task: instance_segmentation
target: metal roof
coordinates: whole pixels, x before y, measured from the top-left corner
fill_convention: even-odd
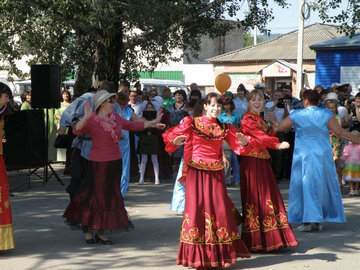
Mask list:
[[[351,38],[347,36],[343,36],[326,41],[311,45],[310,49],[317,51],[315,50],[330,49],[340,49],[338,48],[347,49],[351,49],[355,48],[360,49],[360,32],[358,32]]]
[[[207,59],[210,63],[223,62],[239,62],[258,61],[263,60],[267,61],[272,60],[274,61],[279,59],[286,60],[293,60],[297,59],[297,47],[298,31],[296,30],[278,37],[250,47],[243,48]],[[315,60],[317,53],[309,48],[310,45],[335,38],[341,35],[337,32],[338,26],[317,23],[304,27],[304,41],[303,60]]]

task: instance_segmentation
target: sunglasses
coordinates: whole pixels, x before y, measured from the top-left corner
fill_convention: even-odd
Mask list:
[[[109,99],[106,101],[112,104],[116,104],[115,103],[114,99]]]

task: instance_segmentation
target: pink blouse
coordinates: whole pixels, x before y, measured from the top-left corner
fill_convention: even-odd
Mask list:
[[[119,141],[121,137],[121,131],[122,129],[134,131],[139,131],[144,129],[144,122],[134,122],[126,120],[115,113],[114,123],[114,127],[110,128],[104,128],[104,125],[101,125],[98,118],[94,112],[82,129],[77,130],[74,126],[73,132],[76,136],[84,133],[88,133],[91,137],[92,141],[92,146],[89,157],[89,160],[96,161],[109,161],[121,159],[122,156],[119,145]]]

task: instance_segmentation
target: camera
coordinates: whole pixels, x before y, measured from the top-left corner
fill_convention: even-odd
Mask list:
[[[281,98],[278,100],[277,106],[275,107],[280,108],[285,108],[285,105],[284,100],[285,99]]]
[[[143,111],[143,116],[146,120],[150,121],[156,119],[157,113],[156,111]]]

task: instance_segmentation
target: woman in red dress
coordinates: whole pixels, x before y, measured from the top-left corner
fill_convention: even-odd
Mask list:
[[[235,219],[232,214],[233,206],[228,196],[225,184],[222,157],[222,143],[225,139],[233,150],[238,154],[246,153],[247,148],[239,144],[247,144],[248,140],[241,134],[236,132],[236,128],[229,124],[222,124],[216,120],[222,109],[222,99],[217,93],[209,93],[206,98],[204,108],[206,115],[194,118],[188,117],[184,118],[182,123],[168,130],[163,136],[167,151],[172,152],[186,141],[184,156],[184,165],[183,176],[180,181],[186,185],[185,200],[185,206],[180,237],[180,244],[178,253],[177,264],[198,269],[204,269],[208,267],[226,267],[237,262],[237,257],[250,257],[248,250],[241,239]]]
[[[276,250],[282,247],[289,247],[298,245],[287,218],[286,210],[273,173],[271,167],[269,160],[270,157],[267,148],[278,149],[285,149],[289,147],[288,142],[279,142],[260,115],[264,105],[265,101],[263,93],[257,90],[253,90],[248,97],[249,112],[243,118],[241,125],[242,134],[251,136],[256,142],[250,145],[251,151],[242,158],[240,164],[240,179],[242,207],[244,221],[242,225],[242,233],[241,237],[250,251],[269,251]]]
[[[3,116],[8,114],[9,110],[7,106],[9,99],[11,95],[11,91],[9,87],[5,84],[0,82],[0,250],[6,250],[15,248],[14,240],[12,220],[10,204],[9,195],[9,187],[5,164],[2,153],[2,134],[4,122]]]

